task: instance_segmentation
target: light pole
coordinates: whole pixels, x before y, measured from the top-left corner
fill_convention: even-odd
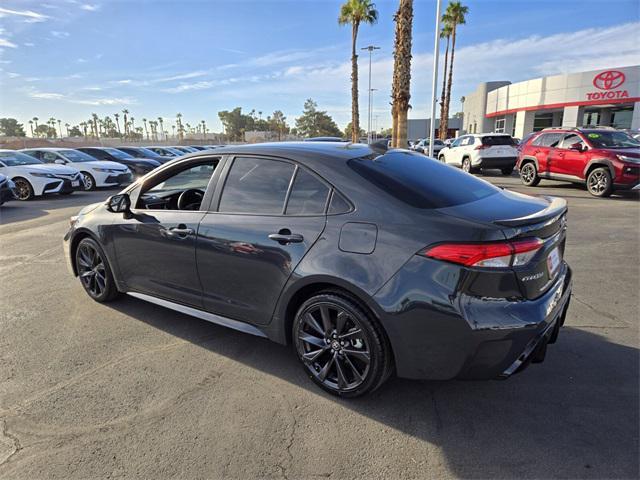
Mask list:
[[[372,52],[381,48],[373,45],[369,45],[369,46],[361,48],[361,50],[369,50],[369,63],[368,88],[369,92],[368,107],[368,120],[367,139],[367,143],[371,143],[371,123],[372,119],[371,115],[372,101],[371,76],[372,60]],[[353,125],[352,128],[356,128]]]
[[[370,93],[369,98],[370,96],[369,115],[369,124],[368,139],[368,143],[372,143],[374,140],[374,136],[373,131],[374,133],[375,128],[373,128],[373,105],[374,101],[373,96],[374,96],[374,92],[378,90],[379,89],[374,88],[370,88]]]
[[[438,75],[439,45],[441,12],[441,0],[437,0],[436,13],[436,21],[434,38],[433,71],[432,82],[431,111],[429,131],[429,157],[433,157],[434,148],[436,104],[437,103],[436,94]]]

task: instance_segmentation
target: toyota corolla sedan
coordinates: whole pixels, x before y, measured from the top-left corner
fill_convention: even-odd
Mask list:
[[[135,179],[143,176],[160,165],[161,163],[155,160],[143,158],[136,158],[122,151],[115,148],[103,147],[84,147],[76,149],[83,152],[98,160],[109,161],[122,164],[129,168]]]
[[[81,151],[68,148],[41,148],[37,149],[25,149],[20,151],[38,159],[45,163],[52,164],[60,164],[72,166],[82,173],[84,190],[93,190],[100,187],[115,187],[128,184],[133,180],[131,171],[123,164],[106,160],[99,160]]]
[[[286,344],[292,344],[307,375],[322,388],[339,396],[354,397],[376,390],[393,373],[409,379],[505,378],[545,358],[547,345],[555,342],[567,312],[572,287],[570,267],[564,261],[567,207],[565,200],[548,197],[532,197],[497,188],[485,181],[414,152],[398,149],[378,156],[367,145],[331,142],[297,142],[232,146],[185,156],[165,165],[106,201],[85,207],[72,221],[64,242],[71,270],[92,299],[106,303],[122,293],[218,324]]]
[[[46,164],[36,158],[18,151],[0,149],[0,173],[10,179],[14,184],[13,188],[14,196],[19,200],[25,201],[37,196],[48,194],[57,194],[68,195],[82,188],[82,174],[76,169],[68,166],[55,164],[51,165]]]

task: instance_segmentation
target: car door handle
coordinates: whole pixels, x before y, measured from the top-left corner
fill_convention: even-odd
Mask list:
[[[268,235],[269,239],[277,242],[283,245],[291,243],[301,243],[304,239],[302,235],[298,234],[291,233],[291,231],[287,229],[282,229],[277,233],[273,233]]]
[[[188,228],[184,225],[179,225],[178,227],[174,227],[167,230],[166,231],[169,236],[181,238],[185,238],[195,233],[194,229]]]

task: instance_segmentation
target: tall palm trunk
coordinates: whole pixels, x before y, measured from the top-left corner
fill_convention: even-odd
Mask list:
[[[440,109],[440,120],[439,133],[438,138],[445,141],[447,137],[446,132],[443,128],[443,118],[445,118],[445,108],[447,79],[447,71],[449,51],[450,39],[447,35],[447,41],[445,53],[443,75],[443,79],[441,96]],[[433,118],[432,121],[436,121]]]
[[[451,53],[448,78],[447,85],[447,90],[445,102],[445,109],[444,114],[440,121],[440,131],[442,131],[445,139],[448,131],[448,122],[450,103],[453,72],[454,60],[456,37],[456,26],[454,23],[452,30]]]
[[[413,0],[400,0],[399,8],[395,16],[396,26],[394,52],[393,93],[393,106],[392,111],[395,119],[393,127],[395,134],[392,141],[392,145],[397,148],[407,148],[407,121],[410,97],[411,61],[413,6]]]
[[[356,53],[356,47],[359,23],[354,22],[352,26],[352,73],[351,77],[352,83],[352,142],[356,144],[359,140],[359,134],[360,130],[359,123],[359,113],[358,90],[358,62],[357,64],[358,57]]]

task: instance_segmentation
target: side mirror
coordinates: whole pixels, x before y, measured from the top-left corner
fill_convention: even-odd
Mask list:
[[[579,152],[582,152],[583,150],[583,146],[581,142],[577,142],[569,146],[570,151],[571,150],[575,150]]]
[[[114,213],[129,213],[131,206],[131,202],[128,194],[118,194],[110,197],[107,201],[107,210]]]
[[[55,159],[54,162],[56,164],[61,164],[63,165],[67,163],[65,160],[61,159],[57,158],[59,159]]]

